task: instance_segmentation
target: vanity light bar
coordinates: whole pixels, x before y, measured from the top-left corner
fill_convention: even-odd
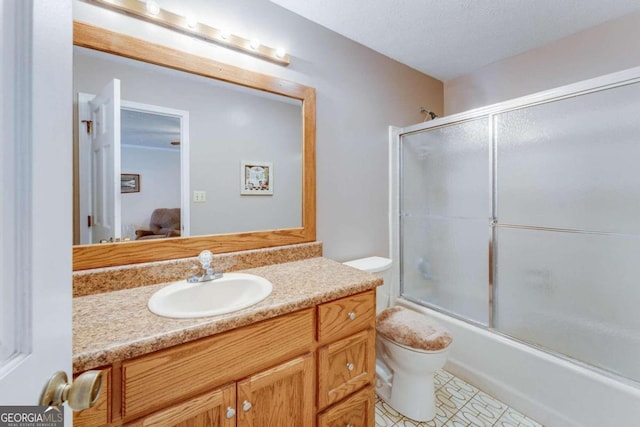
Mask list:
[[[145,1],[135,0],[84,0],[84,1],[127,14],[164,27],[236,50],[285,66],[290,65],[290,56],[281,48],[273,48],[260,44],[257,39],[246,39],[196,21],[192,16],[184,17],[160,8],[154,0]]]

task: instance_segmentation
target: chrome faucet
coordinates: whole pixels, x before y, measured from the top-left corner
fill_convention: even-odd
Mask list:
[[[190,274],[187,279],[187,283],[194,283],[211,281],[217,279],[222,278],[224,274],[220,271],[216,271],[211,265],[211,261],[213,260],[213,254],[208,250],[204,250],[199,254],[198,259],[202,266],[203,274]]]

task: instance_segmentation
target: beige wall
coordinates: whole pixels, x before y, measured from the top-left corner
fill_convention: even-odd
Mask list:
[[[425,117],[419,112],[421,105],[443,114],[443,82],[420,73],[281,8],[267,0],[231,0],[221,1],[199,0],[167,0],[159,2],[162,7],[180,13],[197,12],[198,19],[213,26],[224,27],[246,37],[258,36],[266,45],[284,45],[292,57],[290,67],[284,67],[183,36],[162,28],[76,0],[74,4],[74,18],[79,20],[211,57],[217,60],[295,81],[317,88],[317,197],[318,239],[324,242],[324,255],[340,261],[375,254],[384,256],[388,254],[388,205],[387,150],[389,125],[404,126],[422,121]]]
[[[121,149],[121,163],[122,173],[134,173],[140,175],[140,192],[121,194],[121,223],[122,237],[128,237],[135,240],[135,229],[148,229],[153,210],[158,207],[180,208],[180,152],[176,150],[165,150],[144,148],[139,146],[123,145]]]
[[[636,12],[575,34],[541,47],[507,59],[491,64],[471,73],[445,82],[445,114],[452,114],[522,96],[633,67],[640,66],[640,12]]]

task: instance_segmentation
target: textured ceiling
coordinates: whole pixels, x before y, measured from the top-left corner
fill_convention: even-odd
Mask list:
[[[270,0],[275,3],[385,55],[441,80],[447,80],[474,71],[483,66],[518,54],[640,9],[640,0],[359,0]]]

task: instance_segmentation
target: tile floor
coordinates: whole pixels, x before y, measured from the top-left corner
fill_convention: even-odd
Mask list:
[[[400,415],[382,400],[376,398],[376,412],[375,423],[376,427],[407,427],[411,426],[420,427],[543,427],[539,423],[511,408],[473,386],[445,371],[441,370],[435,373],[434,377],[436,401],[436,416],[433,420],[421,423]]]

